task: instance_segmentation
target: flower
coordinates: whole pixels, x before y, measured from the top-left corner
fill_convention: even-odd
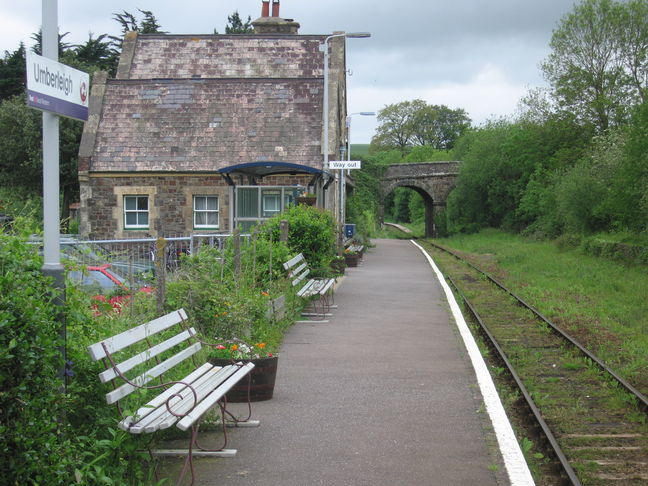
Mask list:
[[[214,349],[210,355],[214,358],[238,360],[254,359],[277,356],[268,350],[266,343],[262,342],[254,344],[250,344],[236,338],[228,340],[221,340],[221,342],[215,345],[211,345]]]

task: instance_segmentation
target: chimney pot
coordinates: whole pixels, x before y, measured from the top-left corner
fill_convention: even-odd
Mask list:
[[[280,0],[273,0],[272,9],[272,17],[279,17],[279,14]]]
[[[261,17],[268,17],[270,16],[269,5],[270,0],[262,0],[262,12]]]

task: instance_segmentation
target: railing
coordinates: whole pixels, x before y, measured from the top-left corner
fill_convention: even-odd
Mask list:
[[[85,240],[70,236],[61,236],[60,242],[63,258],[73,263],[85,266],[94,266],[108,264],[124,276],[145,276],[148,272],[152,275],[156,266],[156,248],[159,238],[148,238]],[[182,254],[192,254],[203,246],[215,247],[222,250],[229,244],[232,234],[193,234],[189,236],[176,236],[164,237],[164,262],[163,267],[168,271],[174,271],[179,265]],[[40,238],[32,238],[31,242],[35,244],[41,244]],[[250,234],[240,234],[243,239],[250,239]]]

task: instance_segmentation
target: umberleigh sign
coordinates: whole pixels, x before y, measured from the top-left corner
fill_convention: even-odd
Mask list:
[[[60,115],[85,121],[88,119],[89,78],[88,74],[47,58],[28,52],[27,57],[27,89],[28,97],[27,102],[28,106]]]

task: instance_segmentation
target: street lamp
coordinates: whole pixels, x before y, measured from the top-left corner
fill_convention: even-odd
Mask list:
[[[345,225],[345,196],[346,192],[345,183],[345,169],[340,170],[340,218],[341,224]],[[358,115],[363,116],[374,116],[377,114],[374,112],[355,112],[347,115],[346,119],[347,139],[347,161],[351,161],[351,154],[350,131],[351,122],[352,116]]]
[[[358,32],[356,33],[345,33],[333,34],[325,38],[324,42],[319,46],[319,50],[324,53],[324,82],[323,105],[323,122],[324,138],[323,142],[324,150],[324,169],[328,169],[329,163],[329,80],[329,51],[328,44],[329,40],[337,37],[354,38],[366,38],[371,37],[371,34],[367,32]]]

